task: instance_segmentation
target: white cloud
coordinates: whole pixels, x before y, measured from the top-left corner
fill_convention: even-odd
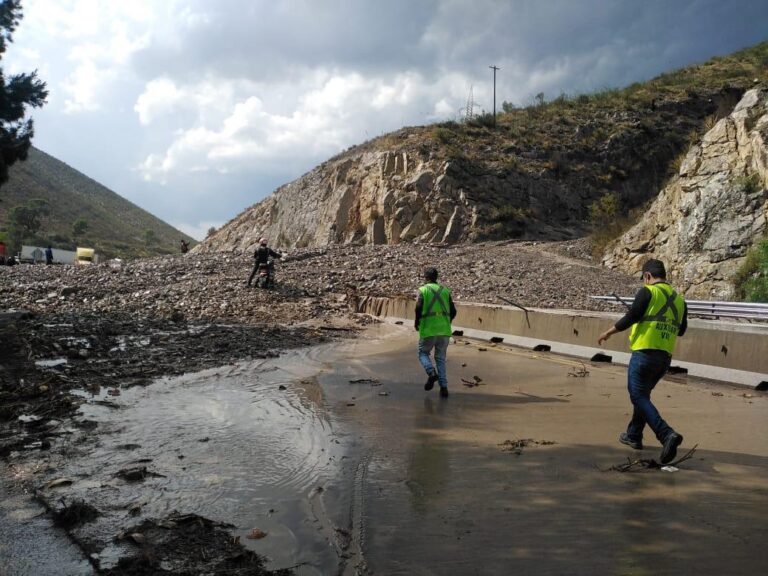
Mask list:
[[[218,229],[226,222],[222,221],[209,221],[187,222],[173,221],[175,222],[170,222],[170,225],[199,241],[205,238],[209,229],[213,227]]]
[[[408,108],[415,103],[427,102],[425,108],[450,118],[454,108],[442,94],[455,94],[454,82],[467,85],[466,80],[453,75],[434,85],[427,85],[419,75],[413,72],[399,74],[388,80],[383,78],[367,78],[357,73],[333,73],[318,71],[294,89],[298,94],[295,105],[286,113],[275,109],[281,106],[269,106],[262,98],[249,94],[258,87],[254,85],[229,83],[223,79],[210,79],[197,86],[178,87],[167,79],[150,82],[135,107],[143,124],[148,124],[160,114],[181,105],[196,109],[197,124],[178,132],[164,153],[149,154],[138,168],[146,180],[162,182],[185,173],[204,171],[228,172],[242,170],[254,170],[269,163],[287,158],[309,160],[331,155],[364,139],[360,126],[378,127],[376,134],[394,128],[393,119],[410,120],[414,116]],[[219,106],[226,105],[230,108],[221,120],[205,119],[204,111],[212,104],[210,96],[211,86],[218,86],[224,97],[217,95],[215,101]]]
[[[24,16],[15,40],[20,41],[22,49],[17,57],[22,63],[41,68],[41,77],[48,82],[52,97],[51,103],[61,103],[64,112],[72,114],[104,109],[105,99],[110,98],[115,83],[130,73],[129,60],[135,52],[147,46],[155,15],[151,0],[132,0],[128,2],[105,2],[98,0],[27,0],[23,5]],[[34,45],[34,52],[28,50]],[[35,52],[43,55],[41,59]]]
[[[184,95],[170,79],[166,78],[160,78],[151,81],[147,84],[144,91],[137,99],[134,109],[138,114],[140,123],[145,126],[150,124],[158,117],[166,115],[177,109],[184,101]]]
[[[198,125],[180,131],[163,155],[151,155],[142,163],[140,170],[146,179],[167,179],[171,174],[207,170],[224,172],[246,168],[255,163],[273,161],[285,156],[304,157],[336,152],[348,139],[350,119],[356,120],[363,102],[369,102],[377,89],[375,82],[367,81],[358,74],[332,76],[316,75],[322,83],[309,89],[301,96],[295,109],[288,114],[268,110],[261,98],[248,94],[244,87],[231,85],[223,91],[231,96],[237,93],[239,97],[217,98],[217,103],[229,105],[229,112],[218,122],[206,121],[203,111],[210,103],[210,82],[183,89],[184,100],[188,105],[197,107]],[[177,100],[179,92],[164,84],[144,92],[137,103],[137,112],[147,120],[158,106],[148,104],[157,101],[162,93],[168,93]],[[226,86],[228,82],[221,80],[215,85]]]
[[[64,111],[68,113],[98,110],[99,106],[98,95],[107,81],[108,71],[100,69],[93,61],[86,59],[81,62],[70,76],[62,82],[62,89],[68,95],[64,103]]]

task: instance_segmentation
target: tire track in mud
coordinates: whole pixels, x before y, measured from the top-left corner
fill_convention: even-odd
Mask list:
[[[327,512],[323,498],[324,491],[322,487],[315,488],[309,496],[310,506],[314,516],[319,525],[319,530],[327,540],[334,545],[339,561],[337,573],[340,576],[362,576],[368,573],[363,551],[365,542],[365,483],[372,454],[371,450],[360,458],[356,467],[352,485],[352,494],[350,502],[348,530],[334,525]]]

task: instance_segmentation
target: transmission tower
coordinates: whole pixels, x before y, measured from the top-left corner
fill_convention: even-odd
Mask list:
[[[464,122],[468,122],[472,120],[474,116],[474,106],[473,89],[473,85],[470,85],[469,92],[467,100]]]

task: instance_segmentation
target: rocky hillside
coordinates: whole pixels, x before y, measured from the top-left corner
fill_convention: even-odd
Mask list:
[[[94,247],[99,252],[109,257],[124,257],[147,256],[177,252],[180,238],[195,243],[191,238],[102,185],[57,159],[35,148],[31,148],[27,161],[16,163],[10,170],[9,181],[0,188],[0,231],[4,229],[8,212],[15,207],[40,198],[48,205],[48,213],[36,238],[26,238],[23,243],[52,244],[54,248],[71,249],[77,245]],[[73,234],[73,225],[78,219],[87,222],[86,231],[76,237]]]
[[[323,164],[237,216],[199,247],[200,251],[249,250],[262,234],[270,237],[273,244],[283,247],[323,246],[336,243],[396,244],[400,242],[457,242],[507,238],[562,239],[584,235],[589,229],[588,214],[591,203],[607,194],[616,194],[626,212],[653,199],[674,172],[674,161],[713,124],[730,114],[747,89],[768,79],[768,43],[618,90],[538,102],[523,109],[507,105],[495,124],[487,115],[463,124],[452,123],[404,129],[353,148]]]
[[[754,89],[747,92],[731,114],[717,122],[700,141],[693,144],[679,167],[678,174],[660,194],[639,222],[609,248],[604,259],[605,266],[631,272],[638,271],[646,259],[652,256],[664,260],[676,285],[690,297],[728,299],[734,294],[731,280],[741,265],[753,241],[768,231],[768,89]]]

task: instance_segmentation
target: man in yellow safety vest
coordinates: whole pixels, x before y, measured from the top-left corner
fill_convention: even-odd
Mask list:
[[[456,315],[456,311],[449,289],[437,283],[438,273],[437,269],[430,267],[425,270],[424,275],[427,284],[420,287],[416,305],[415,318],[415,329],[419,331],[419,338],[418,351],[419,359],[428,376],[424,389],[428,391],[433,389],[435,382],[439,382],[440,396],[444,398],[448,397],[446,366],[446,355],[450,337],[452,333],[451,322]],[[435,365],[433,365],[430,354],[434,348]]]
[[[687,307],[684,301],[666,281],[666,272],[663,261],[652,259],[645,263],[642,269],[643,287],[637,292],[632,306],[624,317],[600,335],[597,343],[601,344],[612,335],[631,327],[629,339],[632,353],[628,369],[628,391],[634,410],[626,432],[620,434],[619,441],[635,449],[642,450],[643,428],[648,424],[663,447],[660,458],[661,464],[666,464],[675,459],[678,446],[683,442],[683,436],[672,429],[663,419],[650,399],[651,392],[669,368],[677,336],[683,336],[687,328]]]

